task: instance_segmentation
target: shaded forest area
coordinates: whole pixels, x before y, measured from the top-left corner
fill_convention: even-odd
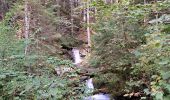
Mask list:
[[[0,82],[0,100],[86,100],[85,97],[101,93],[108,94],[115,100],[170,100],[170,27],[170,0],[0,0]],[[88,79],[93,79],[93,82],[95,89],[89,93],[86,83]],[[75,52],[79,56],[79,60],[76,60]],[[96,100],[105,100],[103,99],[93,99]]]

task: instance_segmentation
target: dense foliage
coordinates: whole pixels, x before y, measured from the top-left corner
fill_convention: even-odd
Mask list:
[[[31,21],[30,40],[25,40],[23,35],[24,27],[23,23],[24,17],[23,7],[23,2],[15,2],[10,5],[9,11],[5,13],[4,19],[0,23],[0,68],[1,66],[0,73],[0,99],[5,100],[9,100],[13,99],[18,100],[24,99],[25,100],[30,100],[51,99],[58,100],[68,99],[79,99],[83,97],[82,95],[83,91],[84,83],[77,86],[73,85],[79,83],[79,79],[71,79],[77,76],[76,70],[68,72],[61,72],[62,76],[58,75],[58,73],[54,70],[62,67],[72,69],[73,65],[71,61],[67,59],[63,61],[62,51],[60,47],[61,46],[59,41],[60,33],[57,33],[55,23],[59,22],[58,21],[53,14],[51,8],[47,8],[41,4],[40,0],[36,2],[34,0],[29,2],[29,4],[32,8],[31,12],[32,16]],[[26,44],[29,44],[29,53],[25,56],[24,49]],[[80,95],[74,95],[78,93]]]
[[[95,31],[98,33],[93,36],[94,45],[93,46],[93,57],[91,61],[92,66],[97,67],[104,67],[105,70],[104,75],[102,71],[99,78],[104,78],[104,82],[107,84],[106,87],[112,87],[110,91],[115,95],[114,91],[118,91],[116,93],[122,94],[127,93],[125,96],[131,96],[136,94],[134,93],[141,93],[142,99],[149,99],[150,96],[157,100],[164,100],[169,99],[169,70],[170,72],[169,65],[169,48],[168,44],[169,44],[168,40],[169,36],[169,14],[166,12],[169,7],[169,1],[152,2],[148,2],[145,4],[139,2],[139,3],[126,2],[117,4],[110,5],[104,4],[104,2],[99,1],[98,3],[94,3],[98,10],[98,19],[94,26]],[[113,73],[109,76],[117,75],[118,79],[114,78],[114,80],[107,79],[106,76],[109,73]],[[122,87],[120,86],[122,83]]]
[[[86,91],[84,84],[86,79],[89,77],[93,77],[96,91],[94,93],[102,92],[111,94],[114,97],[122,97],[126,99],[132,98],[134,97],[140,100],[170,100],[170,49],[169,45],[170,31],[170,0],[86,0],[82,1],[76,0],[22,0],[0,0],[0,99],[5,100],[42,100],[46,99],[53,100],[82,100],[84,96],[90,95],[84,91]],[[70,52],[73,48],[78,48],[82,57],[85,56],[84,61],[75,67],[71,60],[74,58]],[[87,33],[90,26],[91,38],[91,46],[87,45]],[[29,38],[26,38],[26,22],[29,21]],[[25,53],[25,48],[28,47],[27,53]],[[82,53],[83,49],[86,53]],[[91,67],[93,71],[89,71]],[[86,16],[90,14],[89,18]],[[84,69],[80,67],[85,67]]]

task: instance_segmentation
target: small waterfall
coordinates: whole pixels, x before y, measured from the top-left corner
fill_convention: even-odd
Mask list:
[[[87,97],[83,100],[111,100],[109,94],[108,94],[98,93],[100,94],[96,94],[92,96]],[[86,83],[87,89],[88,87],[88,92],[93,92],[94,88],[93,81],[92,83],[92,78],[91,78],[87,80]]]
[[[87,90],[84,92],[88,93],[92,93],[94,89],[94,84],[93,86],[92,78],[91,78],[87,80],[86,81],[86,86]]]
[[[80,51],[77,49],[73,48],[72,50],[74,58],[74,63],[75,65],[81,63],[82,60],[80,56]]]
[[[87,97],[84,98],[84,100],[111,100],[109,94],[106,94],[101,93],[97,94]],[[73,48],[72,51],[74,58],[74,64],[76,65],[82,62],[82,60],[80,56],[80,51],[77,49]],[[86,83],[87,89],[86,93],[92,93],[94,91],[94,87],[93,82],[91,77],[90,79],[86,80]]]
[[[91,78],[87,80],[86,83],[87,88],[94,90],[94,86],[92,80],[92,78]]]
[[[86,98],[83,100],[111,100],[108,94],[104,94],[100,93],[101,94],[96,94],[92,96]]]

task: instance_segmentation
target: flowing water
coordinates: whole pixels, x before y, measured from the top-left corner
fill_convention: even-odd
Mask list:
[[[85,97],[85,99],[83,100],[111,100],[109,94],[98,93],[100,94],[91,95],[93,96]],[[72,49],[73,54],[74,58],[74,64],[76,65],[82,62],[82,60],[80,56],[80,51],[79,50],[74,48],[75,49]],[[87,93],[92,93],[94,89],[93,81],[92,80],[94,79],[91,78],[87,80],[86,81],[87,92],[86,90]]]
[[[79,50],[74,48],[75,49],[72,49],[74,60],[74,64],[76,65],[82,62],[82,60],[80,56],[80,51]]]
[[[111,100],[109,94],[98,93],[100,94],[96,94],[85,98],[84,100]],[[93,86],[92,78],[88,79],[86,82],[86,86],[88,90],[87,91],[92,93],[94,89],[94,84]]]

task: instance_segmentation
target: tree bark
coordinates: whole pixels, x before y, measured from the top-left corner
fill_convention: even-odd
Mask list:
[[[115,0],[115,3],[119,3],[119,0]]]
[[[28,8],[28,0],[25,0],[25,19],[24,17],[25,23],[25,30],[24,34],[26,42],[25,46],[26,44],[25,49],[25,56],[27,54],[28,50],[28,43],[29,35],[30,21],[30,14]]]
[[[71,33],[73,36],[74,32],[74,25],[73,12],[73,0],[70,0],[70,5],[71,11],[70,9],[71,13],[70,15],[71,19]]]
[[[60,20],[60,0],[56,0],[57,6],[57,16]],[[58,24],[57,28],[57,32],[61,31],[60,30],[60,24]]]
[[[87,38],[89,50],[88,50],[90,53],[91,42],[91,38],[90,29],[89,24],[90,26],[90,18],[89,5],[89,1],[87,1]]]
[[[147,20],[146,19],[146,15],[144,15],[144,27],[146,24]],[[144,0],[144,5],[146,5],[146,0]]]

